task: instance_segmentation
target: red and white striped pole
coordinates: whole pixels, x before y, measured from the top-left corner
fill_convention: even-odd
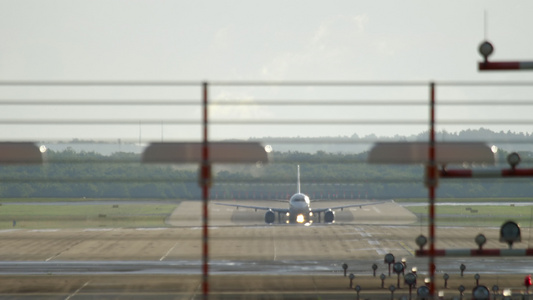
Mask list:
[[[533,177],[533,169],[522,169],[510,168],[512,169],[492,170],[473,170],[469,169],[463,170],[459,169],[453,170],[449,170],[445,169],[439,171],[439,176],[443,178],[486,178],[509,177]]]
[[[480,256],[495,257],[500,256],[504,257],[515,256],[533,256],[533,248],[521,249],[475,249],[435,249],[432,255],[442,257],[465,257]],[[430,251],[426,250],[415,250],[415,256],[419,257],[426,256],[430,256]]]
[[[435,294],[435,270],[436,272],[435,260],[435,198],[437,183],[437,171],[435,149],[435,85],[432,81],[430,85],[430,129],[429,160],[427,168],[427,184],[429,192],[429,268],[428,266],[430,279],[429,288],[430,296],[433,298]]]
[[[208,131],[208,83],[204,81],[203,86],[203,137],[202,152],[201,175],[201,182],[203,205],[202,209],[203,213],[202,222],[203,220],[202,251],[202,288],[204,300],[208,300],[209,288],[209,269],[208,228],[208,217],[209,187],[211,178],[211,174],[209,158]]]
[[[512,61],[508,62],[479,62],[478,65],[478,70],[481,71],[495,71],[516,70],[533,70],[533,61],[527,61],[523,62],[517,61]]]

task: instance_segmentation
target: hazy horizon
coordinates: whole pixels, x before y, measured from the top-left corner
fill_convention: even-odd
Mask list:
[[[1,140],[55,140],[76,138],[133,141],[140,140],[200,140],[202,135],[201,84],[205,81],[215,83],[209,87],[210,139],[242,139],[258,136],[343,136],[353,134],[387,136],[415,134],[428,129],[429,84],[436,81],[437,113],[437,130],[455,131],[468,128],[486,127],[493,130],[533,132],[530,100],[533,93],[533,72],[478,72],[477,63],[483,59],[478,52],[479,43],[488,38],[494,45],[493,61],[531,60],[529,30],[533,25],[529,12],[533,10],[533,2],[524,0],[508,2],[479,0],[464,2],[407,0],[355,1],[342,0],[332,3],[320,1],[222,1],[102,1],[1,1],[0,33],[7,42],[0,45],[0,84],[0,116]],[[185,85],[125,86],[52,86],[10,85],[6,83],[27,81],[66,82],[86,81],[111,82],[181,82]],[[326,86],[321,84],[354,82],[371,84]],[[285,82],[312,82],[316,84],[287,86]],[[276,82],[282,85],[254,85],[249,82]],[[466,84],[473,82],[496,82],[496,85]]]

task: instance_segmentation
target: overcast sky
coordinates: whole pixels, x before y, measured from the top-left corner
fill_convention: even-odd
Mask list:
[[[481,59],[477,49],[486,36],[496,48],[491,60],[533,60],[532,17],[533,1],[352,1],[131,1],[50,1],[2,0],[0,7],[0,81],[23,80],[83,80],[96,81],[109,80],[260,81],[437,81],[533,81],[533,71],[479,73],[477,64]],[[10,106],[0,109],[1,119],[118,119],[139,120],[141,125],[117,126],[51,126],[1,124],[1,139],[25,138],[32,139],[79,138],[134,139],[141,133],[147,139],[182,139],[197,138],[201,135],[197,127],[165,124],[168,119],[189,120],[200,118],[200,107],[101,107],[77,106],[73,107]],[[290,119],[367,119],[369,115],[380,120],[396,119],[400,116],[418,120],[427,120],[427,107],[286,107],[251,106],[213,107],[209,115],[222,119]],[[209,92],[213,102],[234,99],[248,103],[272,99],[400,99],[427,100],[427,88],[368,88],[358,89],[309,87],[291,89],[216,87]],[[0,87],[1,99],[199,99],[200,88],[27,88]],[[374,126],[353,124],[336,126],[240,126],[223,125],[213,129],[214,138],[277,136],[367,135],[373,133],[380,135],[411,134],[425,130],[428,126]],[[461,100],[484,100],[533,99],[533,88],[515,87],[508,89],[444,89],[438,96]],[[517,114],[503,119],[527,119],[533,111],[533,106],[486,108],[480,119],[495,118],[497,113]],[[439,117],[462,120],[480,116],[480,107],[453,107],[440,110]],[[474,124],[448,128],[453,131],[468,127],[533,132],[533,125],[508,125]],[[141,119],[154,120],[160,118],[162,125],[143,125]],[[485,27],[484,14],[488,16]]]

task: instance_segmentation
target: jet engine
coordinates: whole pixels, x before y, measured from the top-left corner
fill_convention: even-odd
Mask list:
[[[269,224],[270,224],[274,223],[275,219],[275,215],[273,211],[270,210],[265,213],[265,222]]]
[[[335,215],[334,211],[330,210],[329,210],[325,212],[324,213],[324,222],[329,223],[333,223],[334,221]]]

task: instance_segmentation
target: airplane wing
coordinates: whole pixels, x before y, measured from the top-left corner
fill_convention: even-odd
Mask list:
[[[359,207],[373,205],[375,205],[392,202],[393,200],[390,201],[386,201],[367,203],[355,204],[340,206],[331,207],[327,208],[313,208],[312,211],[315,212],[321,213],[330,210],[335,210],[347,208],[352,207]]]
[[[230,206],[240,208],[248,208],[258,210],[264,210],[276,212],[281,213],[285,213],[289,212],[289,209],[287,208],[266,207],[261,206],[243,205],[237,204],[217,203],[212,203],[218,205]]]

